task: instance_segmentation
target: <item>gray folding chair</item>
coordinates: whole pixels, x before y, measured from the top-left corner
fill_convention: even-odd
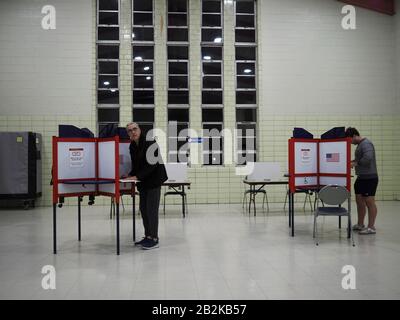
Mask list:
[[[316,245],[318,245],[317,220],[317,216],[339,216],[339,221],[344,216],[348,218],[347,234],[347,238],[352,240],[352,245],[355,246],[354,241],[353,234],[351,230],[351,196],[349,191],[345,187],[336,185],[327,185],[320,190],[318,194],[318,201],[322,201],[325,206],[320,207],[318,202],[314,215],[314,222],[313,237],[315,240]],[[347,199],[347,209],[341,206]]]
[[[267,191],[263,189],[259,190],[252,191],[254,192],[252,193],[259,194],[257,193],[262,193],[263,195],[262,207],[264,210],[264,205],[266,201],[267,205],[268,212],[269,210],[269,204],[268,200]],[[242,202],[242,209],[248,208],[247,207],[247,194],[250,194],[251,192],[251,190],[245,190],[244,192],[244,196]]]

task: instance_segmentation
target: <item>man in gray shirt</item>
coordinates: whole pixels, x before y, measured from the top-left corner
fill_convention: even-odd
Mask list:
[[[361,235],[376,234],[375,223],[377,213],[377,209],[375,201],[375,195],[378,183],[378,176],[377,171],[375,149],[373,143],[366,138],[361,137],[357,129],[350,127],[346,129],[346,137],[352,137],[352,144],[357,145],[355,153],[355,158],[351,163],[352,168],[354,168],[357,176],[354,186],[356,197],[358,216],[358,223],[353,226],[353,230],[358,231]],[[368,208],[368,227],[365,229],[364,220],[366,213],[366,208]]]

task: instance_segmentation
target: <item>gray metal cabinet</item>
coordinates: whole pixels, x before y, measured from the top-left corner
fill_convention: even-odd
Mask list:
[[[0,199],[2,203],[8,200],[21,200],[27,209],[30,205],[34,206],[36,198],[41,196],[42,190],[42,163],[41,159],[42,155],[42,137],[40,133],[26,132],[0,132]]]

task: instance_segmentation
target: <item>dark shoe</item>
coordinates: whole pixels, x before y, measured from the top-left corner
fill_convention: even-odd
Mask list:
[[[145,241],[149,239],[145,237],[143,237],[143,239],[134,243],[135,246],[142,246]]]
[[[147,240],[142,244],[142,249],[147,250],[149,250],[154,249],[159,247],[159,243],[158,240],[149,239],[145,239]]]

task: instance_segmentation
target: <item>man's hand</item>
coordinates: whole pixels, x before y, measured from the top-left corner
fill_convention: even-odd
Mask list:
[[[136,176],[129,176],[125,178],[127,179],[125,180],[138,180]]]
[[[355,168],[355,167],[357,164],[358,163],[354,160],[352,161],[351,162],[351,168]]]

